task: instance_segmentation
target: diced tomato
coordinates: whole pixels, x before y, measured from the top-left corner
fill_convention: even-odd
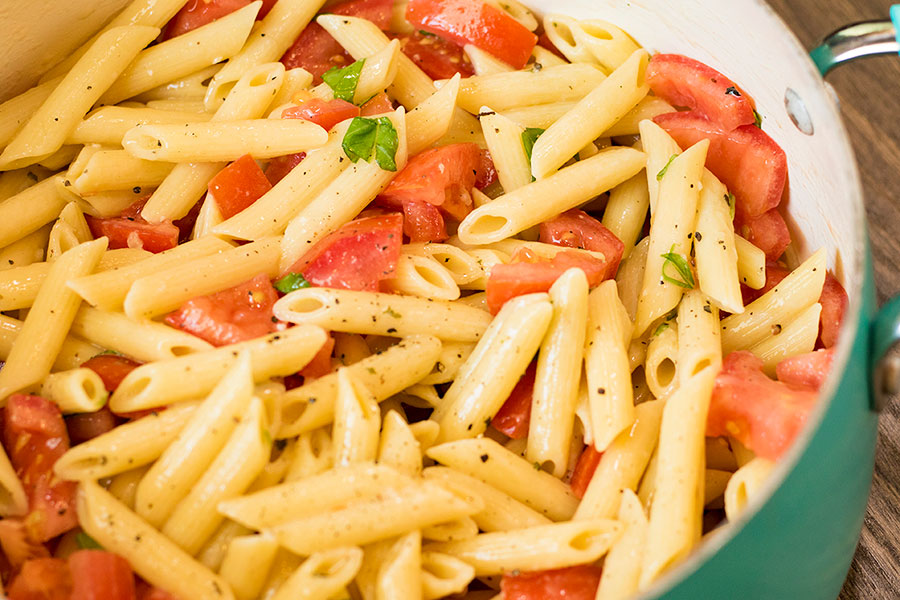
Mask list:
[[[332,364],[331,359],[335,344],[335,340],[330,334],[324,344],[313,358],[298,374],[304,378],[304,383],[324,376],[328,374],[332,371]]]
[[[772,380],[762,372],[763,362],[747,350],[730,353],[725,359],[722,370],[717,376],[709,410],[706,435],[712,437],[731,435],[757,455],[775,461],[786,452],[804,425],[808,415],[816,402],[817,392],[811,388],[792,387],[782,382]]]
[[[271,184],[253,158],[248,154],[233,162],[215,176],[208,185],[208,189],[215,201],[223,218],[228,219],[244,210],[271,189]]]
[[[380,92],[360,107],[360,115],[364,117],[383,114],[394,111],[394,107],[390,97],[384,92]]]
[[[52,469],[57,459],[69,449],[69,439],[60,410],[55,404],[42,397],[14,394],[9,399],[4,412],[3,442],[12,464],[21,480],[28,498],[29,512],[24,521],[30,537],[37,541],[46,541],[75,527],[77,522],[74,505],[77,483],[59,480],[54,474]]]
[[[139,579],[136,585],[136,594],[137,600],[179,600],[178,598],[166,591],[160,588],[151,585]]]
[[[282,57],[281,61],[287,69],[302,67],[314,75],[315,83],[320,83],[322,74],[334,67],[344,67],[353,62],[352,58],[335,39],[318,24],[312,21],[300,34],[293,44]],[[378,25],[380,29],[387,30],[391,24],[393,0],[351,0],[327,8],[324,12],[367,19]]]
[[[830,372],[834,357],[834,348],[828,348],[798,355],[782,360],[776,367],[776,373],[778,380],[793,387],[819,390]]]
[[[570,484],[573,492],[579,499],[583,497],[597,468],[602,457],[602,452],[597,451],[593,445],[587,445],[579,457],[573,472]]]
[[[25,563],[36,558],[46,558],[50,556],[48,548],[44,544],[35,541],[30,538],[24,523],[21,519],[8,518],[0,519],[0,549],[2,549],[2,556],[5,560],[4,567],[8,566],[12,572],[19,572]],[[3,581],[10,581],[9,572],[3,568]]]
[[[70,600],[73,589],[72,577],[67,564],[65,560],[54,558],[38,558],[26,562],[21,571],[13,580],[7,591],[9,600]]]
[[[448,238],[444,219],[439,209],[431,203],[417,200],[404,202],[403,207],[404,220],[403,231],[410,239],[411,243],[430,242],[441,242]]]
[[[262,0],[262,5],[257,15],[257,20],[261,20],[266,17],[278,0]]]
[[[333,99],[327,102],[319,98],[311,98],[297,106],[285,109],[282,113],[282,118],[303,119],[315,123],[328,131],[340,122],[360,115],[360,108],[349,102],[339,99]]]
[[[656,54],[649,62],[646,73],[647,82],[654,93],[673,106],[688,108],[701,115],[725,131],[731,131],[743,125],[753,125],[755,121],[753,102],[734,82],[718,71],[699,61],[678,54]]]
[[[514,255],[511,263],[494,265],[491,269],[486,286],[486,301],[491,313],[496,314],[507,301],[515,297],[532,293],[547,292],[557,279],[570,268],[579,268],[583,270],[591,287],[595,287],[607,278],[611,277],[608,263],[589,255],[572,251],[561,251],[550,260],[529,258],[520,251]]]
[[[827,348],[833,347],[837,342],[845,312],[849,302],[848,296],[843,287],[832,274],[828,271],[819,301],[822,307],[820,322],[820,331],[819,340],[822,347]]]
[[[251,0],[188,0],[178,13],[169,21],[164,30],[164,39],[170,39],[212,22],[250,4]]]
[[[784,219],[777,209],[772,209],[757,217],[735,216],[735,230],[743,237],[764,251],[768,260],[774,261],[780,257],[791,241],[790,233]]]
[[[427,202],[441,208],[443,212],[461,221],[474,208],[470,192],[475,183],[481,163],[480,149],[473,143],[460,143],[427,150],[409,159],[407,165],[392,181],[387,188],[379,197],[379,201],[389,206],[400,208],[406,202],[417,200]]]
[[[96,412],[71,415],[65,418],[67,429],[71,444],[74,445],[87,441],[112,430],[116,425],[116,420],[115,415],[105,406]]]
[[[483,190],[496,182],[498,177],[496,169],[489,151],[485,149],[480,151],[481,157],[481,162],[476,177],[474,186],[480,190]]]
[[[771,137],[753,125],[744,125],[730,132],[724,132],[703,117],[693,112],[674,112],[655,117],[654,121],[666,130],[682,148],[687,148],[703,139],[709,139],[711,143],[707,155],[706,165],[727,187],[736,196],[736,210],[743,217],[757,217],[778,206],[781,201],[787,177],[787,161],[785,153]]]
[[[140,211],[146,203],[147,198],[143,198],[124,210],[119,217],[102,218],[85,215],[86,220],[92,234],[96,238],[104,236],[109,238],[108,248],[112,249],[125,248],[139,248],[155,253],[161,252],[175,247],[179,243],[180,229],[170,221],[154,224],[147,223],[140,215]]]
[[[572,209],[549,221],[540,224],[540,241],[560,246],[585,249],[602,253],[606,258],[608,267],[604,279],[614,277],[616,273],[624,251],[624,244],[606,227],[599,221],[583,211],[576,209]]]
[[[216,346],[222,346],[252,339],[279,330],[279,324],[273,315],[273,307],[278,298],[277,293],[266,274],[261,274],[232,288],[206,296],[190,299],[178,309],[165,317],[165,323],[192,334]]]
[[[500,409],[494,416],[491,422],[491,426],[513,439],[521,439],[527,436],[529,430],[534,384],[536,373],[536,362],[532,362],[521,377]]]
[[[107,391],[111,393],[115,391],[123,379],[133,370],[142,364],[125,357],[111,354],[101,354],[90,359],[82,364],[82,367],[91,369],[97,373],[103,381]]]
[[[458,73],[464,78],[474,75],[474,69],[469,59],[460,46],[436,36],[418,31],[392,36],[401,41],[401,51],[431,78],[436,80],[447,79],[451,78]]]
[[[501,580],[501,589],[504,600],[594,600],[602,572],[599,567],[592,565],[579,565],[560,569],[523,573],[518,575],[504,574]]]
[[[307,154],[303,152],[274,158],[270,161],[265,173],[267,178],[273,186],[282,180],[294,168],[304,160]]]
[[[566,60],[566,58],[559,50],[551,40],[548,35],[546,31],[541,33],[538,39],[538,45],[551,52],[561,59]]]
[[[134,576],[130,564],[123,558],[116,554],[101,550],[86,550],[78,550],[69,556],[68,563],[74,585],[71,600],[136,600]]]
[[[406,13],[406,18],[413,26],[455,42],[459,45],[471,44],[486,51],[517,69],[523,69],[527,63],[538,40],[537,36],[513,18],[499,9],[484,2],[469,0],[410,0]]]
[[[790,270],[773,261],[767,261],[766,266],[766,281],[763,287],[758,290],[743,286],[742,289],[743,302],[745,306],[763,295],[772,289],[790,274]]]
[[[379,281],[393,276],[399,257],[402,240],[403,218],[398,213],[382,216],[368,217],[351,221],[316,244],[287,271],[300,272],[313,285],[324,287],[365,291],[377,291]]]

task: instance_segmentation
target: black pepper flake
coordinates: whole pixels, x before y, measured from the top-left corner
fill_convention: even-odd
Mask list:
[[[606,392],[605,388],[601,387],[598,387],[597,389],[597,393],[601,395],[604,395]]]
[[[141,192],[141,187],[139,186],[135,186],[133,189],[133,193],[136,194],[140,194]]]
[[[711,314],[712,312],[710,304],[709,305],[708,303],[704,305],[703,310],[706,312]]]
[[[698,231],[696,232],[695,233],[695,240],[699,242],[700,241],[702,241],[702,236],[700,232]]]
[[[725,93],[726,95],[730,95],[736,97],[741,97],[742,95],[735,87],[731,86],[726,89]]]
[[[480,456],[480,460],[484,463],[486,463],[489,459],[489,455],[487,454],[483,454]]]
[[[782,331],[782,326],[779,324],[774,324],[771,329],[772,335],[779,335]]]

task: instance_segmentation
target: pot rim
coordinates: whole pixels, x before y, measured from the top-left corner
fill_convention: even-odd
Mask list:
[[[847,256],[847,264],[858,276],[851,278],[852,284],[847,290],[850,301],[845,316],[832,367],[820,394],[820,398],[799,435],[783,458],[778,462],[759,493],[750,499],[748,504],[736,520],[708,534],[688,556],[636,596],[634,600],[647,600],[660,597],[696,572],[700,567],[728,544],[753,520],[800,461],[834,401],[863,322],[862,313],[865,304],[863,296],[865,285],[871,275],[867,269],[868,239],[863,193],[855,155],[833,91],[823,79],[804,46],[794,33],[765,0],[748,0],[749,4],[755,5],[794,48],[802,66],[804,75],[827,99],[827,126],[836,127],[840,140],[839,152],[843,156],[844,174],[850,185],[851,196],[841,198],[840,202],[851,202],[854,210],[853,231],[857,242]],[[864,401],[869,403],[867,389]]]

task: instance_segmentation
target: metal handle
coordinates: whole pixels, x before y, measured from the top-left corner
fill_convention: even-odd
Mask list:
[[[892,6],[890,12],[891,20],[862,22],[844,27],[826,37],[822,44],[810,53],[813,60],[823,76],[835,67],[858,58],[869,56],[900,53],[900,4]]]

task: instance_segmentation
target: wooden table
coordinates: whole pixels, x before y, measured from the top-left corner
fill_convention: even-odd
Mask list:
[[[900,58],[895,56],[866,59],[835,70],[829,77],[841,100],[843,115],[857,154],[866,199],[879,303],[900,293],[900,134]],[[873,485],[861,541],[840,598],[844,600],[900,598],[900,403],[895,403],[882,414]],[[771,4],[808,48],[812,48],[825,35],[848,23],[887,18],[890,3],[886,0],[769,0]]]

